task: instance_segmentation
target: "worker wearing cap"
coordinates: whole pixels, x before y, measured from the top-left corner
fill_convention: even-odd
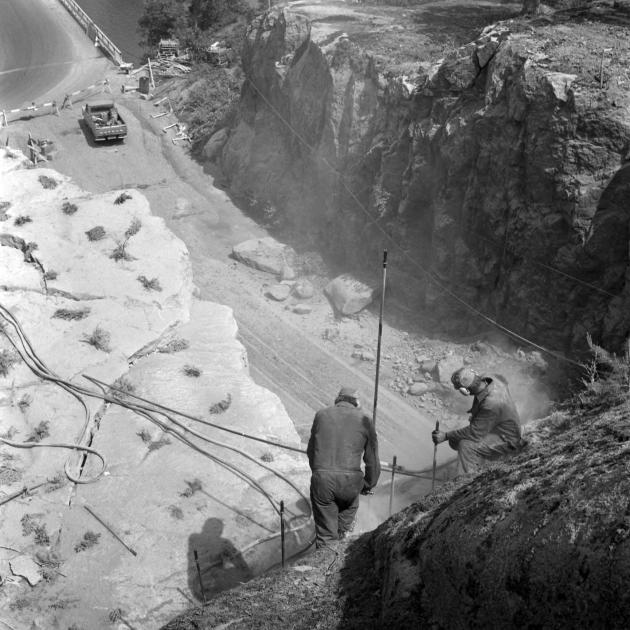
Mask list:
[[[315,525],[317,549],[325,547],[344,537],[352,528],[359,504],[359,494],[366,494],[376,485],[380,472],[377,437],[371,418],[360,411],[359,395],[355,389],[343,387],[335,399],[334,406],[321,409],[315,416],[307,449],[309,464],[312,471],[310,493]],[[365,473],[361,469],[361,458],[365,464]]]
[[[447,440],[452,449],[457,450],[459,463],[464,473],[478,472],[486,461],[495,460],[519,451],[523,445],[519,415],[509,392],[506,380],[500,376],[479,376],[472,368],[464,367],[454,372],[450,378],[454,387],[464,395],[474,395],[473,405],[470,411],[469,426],[456,430],[445,432],[437,430],[432,433],[433,443],[438,444]]]

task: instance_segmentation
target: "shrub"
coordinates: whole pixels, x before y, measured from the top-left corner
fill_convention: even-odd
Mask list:
[[[228,393],[226,398],[212,405],[209,409],[210,414],[220,414],[226,411],[230,407],[232,399],[230,394]]]
[[[182,510],[178,506],[172,505],[168,507],[168,509],[171,516],[176,519],[178,520],[182,520],[184,518],[184,514]]]
[[[109,352],[110,348],[109,344],[111,339],[110,333],[106,331],[99,326],[97,326],[90,335],[84,335],[82,341],[91,345],[98,350]]]
[[[6,377],[11,369],[19,360],[19,355],[11,350],[4,349],[0,351],[0,376]]]
[[[54,189],[58,186],[58,182],[54,179],[45,175],[40,175],[38,179],[40,183],[44,189]]]
[[[260,456],[260,458],[263,462],[267,462],[268,463],[274,461],[274,457],[273,454],[268,451],[267,451]]]
[[[152,437],[150,433],[147,429],[144,428],[139,432],[137,434],[146,445],[152,441]]]
[[[22,526],[22,532],[25,537],[34,533],[34,540],[37,545],[48,545],[50,541],[45,525],[42,525],[33,514],[25,514],[20,521]]]
[[[118,244],[110,254],[110,258],[117,262],[121,260],[130,261],[135,259],[126,251],[126,247],[127,241],[122,242]]]
[[[20,215],[22,216],[18,216],[15,220],[14,223],[16,226],[20,226],[30,222],[32,222],[32,220],[30,216],[26,215]]]
[[[78,208],[76,204],[65,201],[62,205],[62,212],[67,215],[72,215],[77,212]]]
[[[146,276],[140,275],[137,279],[143,286],[147,290],[162,291],[162,288],[157,278],[153,278],[149,280]]]
[[[189,365],[184,365],[183,370],[184,374],[190,377],[198,377],[201,375],[201,371],[199,368]]]
[[[104,238],[106,234],[106,232],[103,226],[95,226],[95,227],[85,232],[87,236],[89,241],[98,241]]]
[[[17,405],[21,412],[25,412],[32,403],[33,402],[33,398],[28,393],[24,393],[21,397],[17,404]]]
[[[101,534],[93,532],[89,530],[84,533],[82,540],[74,546],[74,552],[78,553],[88,549],[98,544]]]
[[[66,320],[80,320],[85,318],[90,312],[90,308],[86,307],[81,309],[64,309],[66,308],[57,309],[52,316],[54,318],[58,318]]]
[[[155,450],[158,450],[164,446],[171,444],[171,440],[166,436],[162,436],[157,440],[153,441],[148,444],[148,451],[151,452]]]
[[[181,338],[171,340],[164,345],[158,348],[158,352],[163,353],[173,353],[181,351],[189,348],[190,344],[188,340]]]
[[[55,271],[53,270],[49,270],[45,272],[43,276],[45,280],[53,280],[57,279],[58,275],[59,274]]]

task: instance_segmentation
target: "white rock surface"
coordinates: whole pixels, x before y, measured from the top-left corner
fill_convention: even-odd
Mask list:
[[[277,275],[280,275],[284,267],[288,265],[291,266],[296,258],[296,253],[292,248],[277,241],[271,237],[263,237],[265,238],[251,239],[243,242],[233,247],[233,255],[235,259],[257,269]]]
[[[374,297],[374,290],[370,287],[348,274],[344,274],[337,277],[327,284],[324,291],[330,299],[337,310],[344,315],[349,315],[357,313],[370,304]]]

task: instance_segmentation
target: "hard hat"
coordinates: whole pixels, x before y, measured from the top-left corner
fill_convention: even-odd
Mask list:
[[[349,387],[342,387],[339,392],[337,397],[350,398],[355,399],[355,400],[359,398],[359,393],[355,388]]]
[[[480,377],[473,369],[466,367],[462,367],[453,373],[451,377],[451,382],[456,389],[464,388],[469,389]]]

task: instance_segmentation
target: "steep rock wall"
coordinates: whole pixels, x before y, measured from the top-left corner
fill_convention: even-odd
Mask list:
[[[478,39],[438,61],[427,59],[411,75],[380,74],[369,56],[344,32],[313,40],[310,22],[288,10],[274,10],[251,23],[243,50],[244,81],[239,116],[224,145],[220,161],[233,190],[269,202],[279,210],[295,233],[325,247],[340,265],[375,270],[383,247],[390,249],[391,288],[413,305],[426,307],[448,328],[473,330],[487,323],[453,298],[450,292],[501,324],[560,351],[575,351],[583,347],[587,331],[604,346],[618,350],[628,336],[628,208],[630,167],[625,161],[630,145],[630,99],[616,75],[629,51],[613,27],[606,27],[606,41],[617,41],[613,60],[606,59],[606,76],[593,76],[597,66],[586,53],[600,45],[589,40],[604,26],[567,21],[560,27],[507,23],[487,28]],[[576,41],[585,55],[567,54],[566,41]]]

